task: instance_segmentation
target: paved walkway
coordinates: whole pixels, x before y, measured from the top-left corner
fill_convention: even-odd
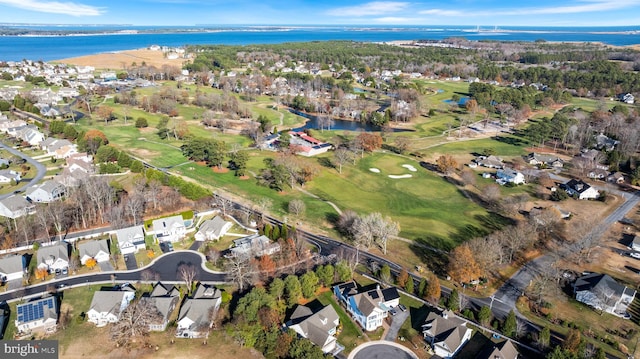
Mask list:
[[[396,308],[397,314],[392,317],[392,322],[386,333],[384,339],[388,341],[394,341],[397,339],[399,330],[403,324],[409,316],[409,311],[402,311],[398,308]]]
[[[384,340],[375,341],[364,343],[357,347],[349,354],[348,359],[418,359],[418,356],[407,348],[399,344]]]

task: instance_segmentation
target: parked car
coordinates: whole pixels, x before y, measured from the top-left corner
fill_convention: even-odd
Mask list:
[[[640,259],[640,253],[638,252],[632,252],[628,254],[630,255],[630,256],[637,259]]]
[[[62,275],[66,275],[68,274],[68,270],[67,268],[63,268],[61,272],[62,272]]]
[[[389,311],[389,313],[393,316],[395,316],[397,313],[397,311],[393,308],[392,307]]]
[[[399,304],[398,307],[401,311],[405,312],[407,310],[406,306],[402,305],[404,304]]]

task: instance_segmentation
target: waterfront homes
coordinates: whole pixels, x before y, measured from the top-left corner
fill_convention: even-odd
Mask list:
[[[141,299],[145,304],[145,306],[153,306],[156,308],[158,315],[149,325],[149,330],[154,331],[164,331],[168,324],[169,318],[174,311],[180,299],[180,293],[178,289],[173,286],[168,287],[158,281],[154,286],[151,292],[144,295]]]
[[[136,253],[140,250],[146,249],[145,240],[144,225],[139,225],[116,230],[115,233],[120,251],[123,254],[129,254]]]
[[[231,252],[238,256],[256,256],[271,255],[280,251],[280,245],[277,243],[272,241],[266,236],[257,234],[253,234],[233,241],[234,245],[231,249]]]
[[[286,323],[285,326],[293,330],[301,337],[306,338],[319,347],[320,347],[324,354],[329,353],[336,355],[343,347],[338,345],[336,337],[336,329],[339,324],[339,318],[337,313],[334,308],[330,305],[325,306],[315,312],[308,306],[302,305],[298,305]]]
[[[616,282],[610,275],[595,273],[591,273],[577,279],[574,285],[574,293],[577,301],[584,303],[598,310],[619,316],[626,316],[628,307],[635,297],[636,291]]]
[[[65,195],[65,186],[62,184],[54,180],[48,180],[39,185],[33,186],[28,188],[25,193],[27,201],[33,202],[38,202],[47,203],[55,201],[61,198]]]
[[[43,246],[38,249],[36,254],[37,260],[37,269],[45,269],[50,273],[67,269],[69,264],[69,247],[67,242],[60,241],[48,246]]]
[[[121,313],[127,308],[135,296],[135,290],[112,290],[96,291],[94,295],[88,311],[86,313],[89,322],[96,324],[97,327],[101,327],[105,326],[109,323],[115,323],[119,321]]]
[[[82,265],[86,265],[87,261],[92,258],[98,263],[107,262],[110,258],[109,246],[107,240],[91,240],[89,241],[83,242],[78,245],[78,249],[79,253],[80,261]]]
[[[17,317],[16,315],[15,325],[20,335],[25,335],[30,334],[36,331],[43,331],[47,333],[55,332],[56,330],[59,310],[57,297],[52,296],[38,299],[22,304],[18,304],[16,308]]]
[[[581,180],[572,179],[566,183],[559,186],[566,191],[570,196],[575,196],[579,199],[595,199],[599,197],[599,193],[597,190]]]
[[[213,325],[213,320],[217,314],[218,309],[221,303],[221,291],[215,287],[199,283],[193,295],[185,300],[181,307],[177,322],[176,337],[185,338],[197,338],[206,337]]]
[[[386,318],[390,309],[398,305],[400,297],[395,287],[391,287],[386,289],[381,289],[378,285],[373,289],[358,288],[357,282],[353,281],[340,284],[333,287],[334,293],[338,299],[346,308],[360,326],[367,331],[371,331],[376,329],[382,325],[384,318]]]
[[[422,325],[423,335],[425,339],[430,345],[437,356],[443,358],[451,358],[471,339],[472,329],[466,327],[466,322],[456,317],[452,312],[447,310],[441,313],[431,312],[427,317],[424,324]]]
[[[0,259],[0,283],[5,283],[10,281],[22,279],[25,273],[26,263],[26,258],[22,255],[10,255]]]
[[[183,217],[179,215],[157,219],[152,222],[152,226],[154,233],[155,238],[160,242],[175,242],[184,238],[186,234],[186,229]]]
[[[7,198],[0,200],[0,216],[9,217],[7,218],[15,219],[22,216],[35,213],[35,205],[27,201],[24,197],[18,195],[14,195]]]
[[[197,233],[195,235],[195,240],[199,241],[212,240],[217,240],[221,237],[225,235],[232,226],[232,222],[226,221],[220,216],[217,216],[212,219],[203,222],[200,226]]]

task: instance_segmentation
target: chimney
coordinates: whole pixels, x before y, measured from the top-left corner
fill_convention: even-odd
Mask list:
[[[376,284],[376,290],[380,290],[381,289],[379,284]]]

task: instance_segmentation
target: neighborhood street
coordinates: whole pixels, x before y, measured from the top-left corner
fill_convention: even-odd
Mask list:
[[[36,168],[37,174],[29,182],[18,189],[19,191],[23,191],[32,186],[40,182],[44,177],[46,173],[46,167],[34,159],[19,151],[7,145],[0,141],[0,147],[16,156],[23,158],[28,163]],[[0,199],[4,199],[10,197],[15,193],[8,193],[6,194],[0,195]]]

